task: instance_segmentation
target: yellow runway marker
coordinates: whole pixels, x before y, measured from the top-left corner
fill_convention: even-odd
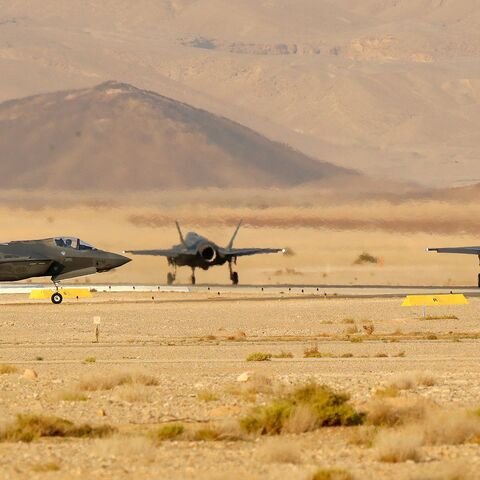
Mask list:
[[[420,306],[434,306],[457,305],[468,305],[468,301],[463,294],[444,294],[440,295],[408,295],[401,306],[407,307]]]
[[[66,299],[87,298],[91,298],[92,294],[89,289],[83,288],[69,288],[67,289],[59,289],[58,292]],[[51,296],[56,292],[52,289],[39,289],[37,290],[32,290],[29,297],[30,299],[41,300],[50,300]]]

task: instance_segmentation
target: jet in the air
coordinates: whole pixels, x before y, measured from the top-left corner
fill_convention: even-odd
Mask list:
[[[106,272],[128,263],[131,259],[117,254],[99,250],[77,238],[69,237],[58,237],[41,240],[16,241],[0,244],[0,282],[17,281],[37,277],[50,276],[56,287],[56,292],[52,295],[51,299],[54,304],[60,304],[64,298],[58,290],[58,282],[64,280],[96,273]]]
[[[474,255],[478,256],[480,262],[480,246],[474,246],[472,247],[460,247],[438,248],[428,248],[427,251],[434,251],[438,253],[462,254]],[[480,273],[478,276],[478,285],[480,288]]]
[[[191,282],[193,286],[196,282],[195,271],[196,268],[207,270],[211,267],[228,263],[230,276],[230,279],[235,286],[239,281],[239,276],[237,272],[233,270],[232,264],[236,265],[238,257],[248,256],[252,255],[285,252],[285,250],[280,248],[233,248],[233,244],[240,228],[242,222],[239,223],[230,241],[226,247],[221,247],[208,239],[194,232],[190,232],[184,237],[177,221],[176,224],[181,243],[169,249],[151,250],[129,250],[124,253],[139,255],[161,256],[166,257],[169,265],[174,270],[168,273],[167,278],[167,282],[170,286],[175,281],[176,275],[177,267],[182,266],[187,266],[192,269]]]

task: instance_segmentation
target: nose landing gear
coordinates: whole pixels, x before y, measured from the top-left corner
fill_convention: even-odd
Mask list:
[[[54,283],[56,291],[51,297],[51,300],[53,304],[58,305],[62,303],[63,301],[63,296],[59,291],[59,283],[55,281],[54,282]]]

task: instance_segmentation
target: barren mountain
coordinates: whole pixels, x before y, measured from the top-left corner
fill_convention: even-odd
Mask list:
[[[152,190],[160,188],[217,187],[268,187],[291,186],[346,176],[356,176],[353,172],[313,159],[282,144],[271,141],[249,129],[233,122],[160,95],[115,82],[106,82],[94,88],[46,94],[0,103],[0,149],[2,156],[0,167],[0,187],[5,188],[33,188],[125,190]]]
[[[0,100],[69,88],[85,88],[113,78],[163,94],[241,123],[273,139],[287,143],[310,156],[385,178],[411,180],[432,186],[453,186],[473,183],[480,180],[480,134],[480,3],[476,0],[242,0],[86,0],[78,3],[61,0],[0,0]]]

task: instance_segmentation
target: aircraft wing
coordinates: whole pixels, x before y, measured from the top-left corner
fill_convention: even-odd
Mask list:
[[[182,252],[176,249],[167,249],[161,250],[135,250],[125,251],[124,253],[136,255],[158,256],[167,257],[174,257],[180,253],[184,254],[188,254],[190,252]]]
[[[238,257],[254,255],[263,254],[268,254],[275,253],[284,252],[284,249],[272,248],[232,248],[228,249],[223,249],[219,252],[225,256]]]
[[[462,247],[440,248],[428,248],[427,251],[434,251],[438,253],[442,253],[463,254],[480,255],[480,246],[475,246],[473,247]]]

